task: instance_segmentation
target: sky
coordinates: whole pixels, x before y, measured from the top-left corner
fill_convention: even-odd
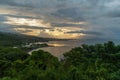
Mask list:
[[[112,38],[116,39],[120,39],[119,34],[120,36],[120,0],[0,0],[0,31],[5,32],[9,32],[18,33],[22,34],[35,36],[42,37],[58,38],[63,39],[72,39],[91,38],[101,38],[112,39]]]

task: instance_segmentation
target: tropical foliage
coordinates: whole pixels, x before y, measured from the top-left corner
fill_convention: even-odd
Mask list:
[[[1,47],[0,50],[0,80],[120,80],[120,45],[115,45],[113,42],[109,41],[109,42],[102,44],[88,45],[84,44],[80,47],[74,48],[70,51],[65,53],[64,55],[64,59],[63,59],[60,61],[49,53],[41,50],[33,52],[31,55],[28,55],[27,53],[20,49],[16,48],[9,48]]]

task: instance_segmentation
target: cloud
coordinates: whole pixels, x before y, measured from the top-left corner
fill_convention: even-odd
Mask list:
[[[50,14],[52,15],[59,18],[63,18],[70,19],[72,21],[85,21],[85,20],[82,15],[83,14],[79,14],[77,11],[80,9],[76,8],[68,8],[64,9],[60,9],[53,13]]]
[[[61,27],[79,27],[83,28],[83,26],[89,24],[86,22],[66,22],[64,23],[52,23],[52,26]]]
[[[77,34],[81,33],[87,35],[93,35],[98,36],[102,36],[102,33],[101,32],[91,31],[86,31],[80,30],[82,31],[71,31],[66,33],[72,33],[70,34],[76,33],[74,34],[79,33]]]
[[[120,16],[120,8],[119,10],[115,10],[111,11],[104,15],[107,17],[112,18],[119,18]]]
[[[119,33],[120,27],[119,28],[120,22],[120,8],[119,10],[120,4],[120,0],[28,0],[30,1],[24,0],[1,0],[0,3],[0,30],[3,31],[15,31],[15,33],[18,29],[18,32],[29,34],[29,33],[32,34],[32,33],[41,37],[41,36],[52,37],[59,37],[64,38],[61,36],[74,36],[70,38],[77,38],[81,37],[80,33],[83,34],[87,34],[83,36],[91,35],[96,36],[94,35],[101,37],[100,35],[105,38],[113,38],[113,37],[117,38],[119,37]],[[37,30],[36,32],[34,31]]]
[[[4,22],[4,23],[12,25],[19,25],[23,26],[21,25],[25,26],[23,25],[30,26],[35,26],[46,27],[50,27],[52,25],[50,23],[46,23],[42,20],[38,19],[33,19],[25,18],[21,18],[11,17],[7,16],[6,19],[8,20]]]
[[[6,3],[6,5],[11,4],[15,3],[14,2],[13,0],[1,0],[0,3],[1,4],[5,5]]]
[[[0,22],[5,21],[5,17],[2,15],[0,15]]]

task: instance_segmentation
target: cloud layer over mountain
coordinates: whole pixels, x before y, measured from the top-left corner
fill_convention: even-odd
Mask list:
[[[29,35],[33,35],[43,37],[65,38],[75,38],[90,37],[109,38],[119,38],[120,32],[120,26],[119,28],[120,22],[120,0],[0,0],[0,31],[9,32],[16,32]]]

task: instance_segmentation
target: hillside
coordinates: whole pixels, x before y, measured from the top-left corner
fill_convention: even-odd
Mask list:
[[[6,47],[11,46],[9,47],[14,46],[19,46],[23,44],[37,42],[44,42],[56,40],[62,40],[60,39],[48,38],[44,38],[38,37],[30,36],[19,34],[8,33],[4,33],[0,32],[0,46],[8,46]]]
[[[40,50],[38,51],[34,51],[31,55],[27,54],[22,49],[16,48],[0,48],[0,80],[120,80],[120,45],[115,45],[113,42],[109,41],[109,42],[102,44],[89,45],[85,44],[81,45],[81,47],[77,47],[65,53],[64,54],[64,59],[63,59],[60,61],[55,57],[48,52]]]

